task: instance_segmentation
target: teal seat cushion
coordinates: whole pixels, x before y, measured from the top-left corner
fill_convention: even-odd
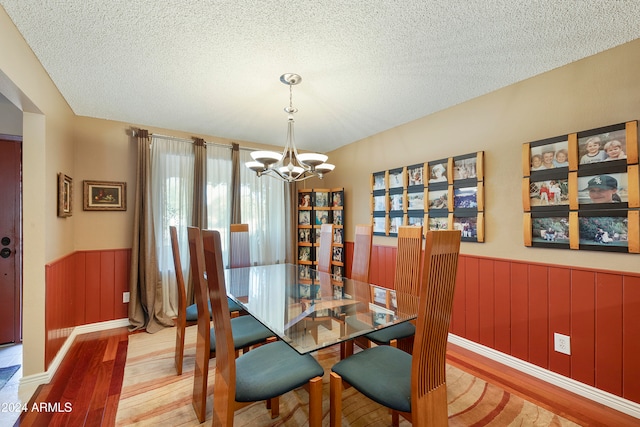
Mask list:
[[[265,342],[267,338],[276,336],[271,331],[253,317],[249,315],[231,319],[232,334],[234,342],[234,348],[237,350],[246,347]],[[210,351],[216,351],[216,341],[214,328],[212,327],[210,331]]]
[[[364,336],[377,344],[387,345],[394,339],[400,339],[409,337],[415,335],[415,325],[412,323],[407,321],[369,333]]]
[[[261,346],[239,357],[236,361],[236,400],[240,402],[252,402],[270,399],[281,395],[304,385],[311,379],[324,374],[324,370],[310,354],[301,355],[287,344],[281,341],[272,343]]]
[[[389,408],[405,412],[411,412],[411,374],[412,356],[404,351],[388,346],[377,346],[355,354],[337,363],[332,367],[332,371],[338,374],[348,383],[369,398]]]
[[[186,310],[186,321],[197,321],[197,304],[193,304],[188,306]],[[228,298],[229,311],[231,312],[238,311],[242,311],[243,309],[239,304],[232,300],[233,299]],[[208,305],[210,313],[211,311],[210,300]]]

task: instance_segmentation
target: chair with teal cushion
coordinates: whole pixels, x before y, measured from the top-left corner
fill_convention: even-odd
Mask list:
[[[192,403],[197,416],[201,423],[205,421],[209,363],[210,358],[217,357],[217,345],[215,332],[211,327],[211,314],[214,310],[207,310],[206,300],[211,308],[209,297],[210,291],[209,280],[204,278],[204,254],[202,248],[202,242],[199,229],[194,227],[187,227],[188,235],[192,275],[194,283],[194,292],[197,308],[198,317],[197,324],[196,353],[194,375],[194,383]],[[248,315],[236,317],[232,319],[227,305],[225,309],[230,320],[232,335],[232,344],[234,348],[234,354],[241,349],[246,353],[253,346],[276,340],[273,333],[253,317]]]
[[[234,342],[231,330],[231,320],[228,313],[225,282],[222,259],[220,234],[216,231],[204,230],[202,236],[206,266],[210,291],[209,295],[213,309],[214,325],[217,344],[216,367],[213,402],[213,426],[232,426],[235,411],[248,404],[258,401],[266,400],[271,410],[272,419],[279,415],[279,395],[307,385],[309,392],[309,427],[319,427],[322,423],[322,377],[325,371],[310,354],[302,355],[282,341],[267,344],[254,349],[236,359],[234,355]]]
[[[372,400],[391,409],[393,426],[399,425],[399,415],[405,417],[415,426],[448,426],[446,379],[446,352],[449,328],[452,310],[461,234],[458,230],[444,231],[429,231],[426,236],[425,255],[417,309],[417,320],[413,355],[392,346],[378,346],[366,349],[335,364],[330,375],[330,425],[336,427],[342,424],[342,392],[345,382]]]
[[[197,306],[195,303],[191,305],[187,306],[187,301],[186,290],[178,241],[178,234],[176,226],[170,226],[170,236],[177,288],[178,302],[178,311],[176,319],[176,340],[174,360],[177,374],[181,375],[183,370],[184,350],[185,336],[186,328],[197,324]],[[232,317],[237,317],[243,309],[236,303],[230,300],[229,309],[230,307]]]
[[[398,239],[396,261],[396,267],[394,279],[394,287],[399,294],[404,293],[417,296],[419,291],[420,275],[420,263],[422,255],[422,226],[400,226],[398,230]],[[415,330],[415,325],[411,322],[405,322],[397,325],[367,334],[366,338],[378,345],[390,345],[411,352]],[[398,310],[411,309],[411,307],[403,307],[404,301],[398,300]]]

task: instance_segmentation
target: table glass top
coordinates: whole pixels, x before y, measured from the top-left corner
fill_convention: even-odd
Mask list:
[[[357,337],[378,329],[415,318],[417,310],[417,297],[366,283],[315,271],[308,266],[288,264],[229,269],[224,272],[229,296],[243,306],[247,311],[300,353],[307,353]]]

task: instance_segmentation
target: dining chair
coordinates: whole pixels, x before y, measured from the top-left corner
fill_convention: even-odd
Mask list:
[[[279,415],[279,396],[287,392],[306,385],[309,391],[309,426],[315,427],[322,425],[322,378],[324,371],[318,362],[309,354],[302,355],[281,340],[261,346],[237,358],[234,357],[234,343],[235,331],[232,335],[231,321],[227,307],[226,290],[222,260],[220,232],[212,230],[203,230],[202,235],[207,274],[209,281],[209,295],[213,309],[213,325],[217,339],[216,370],[213,395],[213,426],[232,426],[234,414],[236,410],[251,403],[266,400],[273,419]]]
[[[197,324],[197,314],[195,318],[187,319],[187,301],[184,278],[178,243],[178,238],[176,226],[170,226],[170,238],[171,242],[174,266],[176,278],[178,295],[178,311],[176,321],[176,337],[175,354],[174,358],[177,375],[182,375],[184,354],[184,347],[186,327]]]
[[[320,229],[319,246],[317,250],[317,270],[320,271],[330,273],[331,268],[332,248],[334,229],[334,224],[322,224]]]
[[[177,288],[178,300],[178,310],[175,324],[176,328],[176,341],[174,358],[177,375],[182,375],[183,368],[185,335],[186,328],[197,324],[198,315],[196,303],[187,306],[187,300],[185,283],[182,266],[178,241],[178,235],[176,226],[170,226],[170,236]],[[237,317],[242,309],[237,303],[233,302],[230,306],[231,317]],[[210,306],[208,308],[210,312]]]
[[[194,283],[196,303],[198,310],[196,349],[192,403],[200,424],[205,421],[209,364],[210,359],[214,357],[218,360],[216,329],[211,329],[211,318],[215,318],[215,309],[212,305],[211,316],[207,314],[207,307],[210,303],[209,295],[212,291],[210,278],[205,279],[205,262],[200,228],[187,226],[190,255],[191,270]],[[230,322],[231,344],[234,349],[234,356],[241,348],[245,354],[253,346],[275,340],[274,334],[252,316],[248,315],[231,318],[228,305],[228,298],[225,297],[225,309]]]
[[[322,383],[323,369],[315,359],[309,354],[302,355],[283,341],[274,342],[256,348],[236,359],[234,355],[234,346],[231,328],[231,320],[228,314],[225,282],[221,252],[220,232],[213,230],[205,230],[202,234],[205,260],[210,289],[209,295],[213,309],[213,321],[217,343],[216,366],[213,397],[213,426],[233,426],[234,412],[239,408],[258,401],[267,401],[273,419],[279,415],[279,396],[285,393],[306,385],[309,391],[309,427],[319,427],[322,422]]]
[[[230,268],[238,268],[251,266],[250,252],[249,229],[248,224],[230,224],[230,231],[229,262]]]
[[[368,283],[370,274],[370,264],[372,247],[373,225],[362,225],[356,225],[355,230],[354,245],[352,261],[351,278],[356,281]],[[353,348],[354,340],[349,340],[341,343],[341,359],[353,354]],[[355,339],[360,347],[368,348],[370,342],[364,337],[359,337]]]
[[[411,421],[413,426],[446,426],[448,422],[446,380],[446,349],[453,302],[461,235],[459,230],[428,231],[426,238],[422,283],[420,287],[414,348],[412,354],[390,346],[376,346],[362,351],[335,364],[330,375],[330,426],[340,426],[342,419],[342,391],[345,384],[352,386],[370,399],[392,410],[392,425],[399,426],[399,414]]]
[[[418,296],[420,283],[420,269],[422,253],[422,242],[423,230],[422,226],[399,226],[398,231],[398,239],[396,261],[396,267],[394,279],[394,286],[398,296],[398,310],[407,310],[414,313],[415,307],[405,305],[413,303],[402,299],[404,295]],[[410,353],[415,332],[415,324],[411,322],[404,322],[390,327],[381,329],[365,335],[366,338],[379,345],[389,345],[401,348]]]

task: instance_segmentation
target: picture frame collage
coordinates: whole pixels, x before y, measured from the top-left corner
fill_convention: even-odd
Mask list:
[[[341,277],[345,273],[344,224],[344,188],[334,188],[332,189],[298,189],[298,223],[297,227],[298,235],[298,264],[304,267],[313,268],[317,264],[316,251],[319,244],[319,234],[322,224],[334,223],[334,234],[332,246],[331,271],[333,275]],[[302,269],[300,278],[310,277],[309,271]]]
[[[371,210],[374,235],[397,237],[398,227],[402,225],[422,225],[426,234],[427,230],[458,229],[462,231],[462,240],[472,242],[484,242],[484,151],[382,171],[371,174]]]
[[[522,144],[522,161],[523,172],[522,197],[524,214],[523,229],[525,246],[565,249],[636,253],[640,253],[640,203],[638,155],[639,150],[638,141],[637,120]]]

